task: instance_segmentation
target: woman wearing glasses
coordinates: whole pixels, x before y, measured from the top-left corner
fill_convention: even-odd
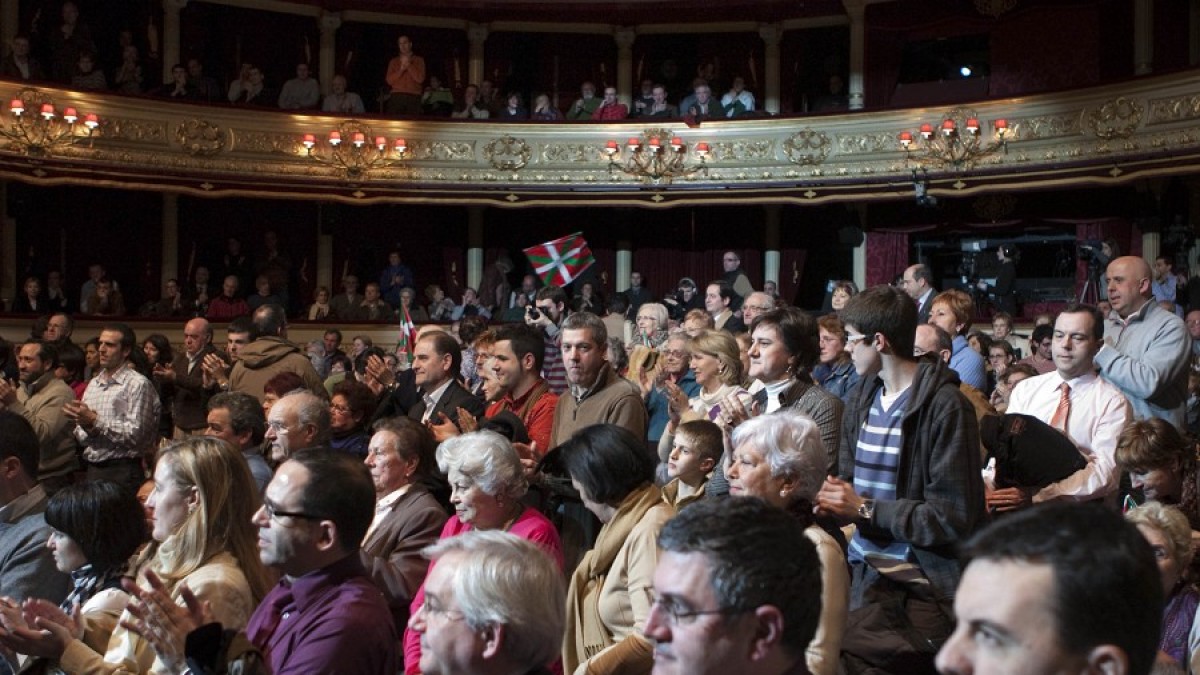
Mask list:
[[[139,585],[148,586],[144,576],[150,570],[162,579],[175,601],[180,601],[179,588],[185,584],[201,602],[209,604],[216,619],[228,628],[241,629],[273,582],[259,560],[256,531],[250,519],[258,507],[258,492],[242,454],[220,439],[192,436],[161,451],[154,473],[154,488],[147,501],[152,541],[133,563]],[[60,669],[68,674],[165,672],[165,667],[147,641],[119,625],[106,641],[89,643],[71,618],[62,612],[44,616],[38,624],[44,631],[24,631],[18,651],[59,660]]]

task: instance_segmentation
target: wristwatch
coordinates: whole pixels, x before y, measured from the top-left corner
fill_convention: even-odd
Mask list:
[[[858,517],[868,522],[872,519],[876,503],[874,499],[865,499],[860,505],[858,509]]]

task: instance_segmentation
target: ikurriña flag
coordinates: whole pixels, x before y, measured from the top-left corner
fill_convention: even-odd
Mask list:
[[[578,232],[524,250],[536,273],[545,284],[565,286],[577,278],[582,272],[595,263],[594,257],[582,233]]]

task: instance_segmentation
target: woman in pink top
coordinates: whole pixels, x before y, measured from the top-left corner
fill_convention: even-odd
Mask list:
[[[550,521],[537,510],[523,504],[521,500],[528,488],[520,458],[508,440],[495,432],[480,431],[451,438],[440,445],[436,456],[439,470],[447,476],[452,490],[451,500],[456,512],[447,522],[442,531],[441,539],[449,538],[470,530],[502,530],[527,539],[539,545],[563,568],[564,562],[559,535]],[[420,673],[421,634],[405,628],[403,640],[405,672],[411,674]],[[410,615],[415,615],[424,601],[423,585],[413,599]]]

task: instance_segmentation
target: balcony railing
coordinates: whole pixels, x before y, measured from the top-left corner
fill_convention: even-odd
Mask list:
[[[8,136],[0,137],[0,177],[44,184],[85,184],[219,196],[260,195],[359,202],[485,203],[504,206],[608,204],[659,207],[715,201],[819,203],[912,197],[914,168],[927,175],[930,194],[949,195],[1049,187],[1114,184],[1151,176],[1194,172],[1200,155],[1200,71],[1190,71],[1081,90],[955,106],[802,117],[706,121],[692,128],[679,121],[599,123],[520,123],[363,119],[187,104],[47,88],[36,91],[60,110],[69,107],[99,115],[99,127],[87,143],[64,144],[32,153]],[[329,131],[358,124],[369,147],[377,137],[406,141],[402,157],[354,171],[310,159],[303,138],[312,133],[319,153]],[[630,137],[661,139],[663,152],[684,152],[682,166],[692,169],[665,180],[612,169],[610,159],[624,164]],[[922,146],[919,130],[928,123],[938,135],[945,119],[957,119],[957,132],[966,135],[965,120],[977,120],[983,152],[971,154],[969,161],[941,161]],[[0,101],[10,101],[25,88],[18,83],[0,83]],[[1005,121],[1005,144],[992,143],[996,120]],[[905,131],[915,140],[906,152],[900,140]],[[610,158],[611,142],[620,150]]]

